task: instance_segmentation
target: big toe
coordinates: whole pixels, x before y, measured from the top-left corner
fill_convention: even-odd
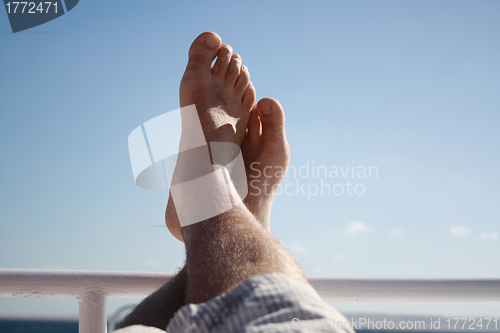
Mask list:
[[[221,39],[216,33],[212,32],[204,32],[195,39],[190,48],[189,52],[189,56],[188,69],[196,70],[203,69],[210,70],[211,64],[215,58],[221,46]]]
[[[285,118],[283,109],[281,105],[276,99],[270,98],[263,98],[258,102],[257,107],[259,113],[259,117],[262,125],[262,137],[266,143],[286,143],[285,129],[284,126],[285,122]]]

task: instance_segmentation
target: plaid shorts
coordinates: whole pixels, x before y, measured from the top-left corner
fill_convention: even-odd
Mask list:
[[[167,328],[168,333],[246,332],[260,332],[264,333],[277,332],[320,332],[355,333],[347,324],[347,319],[329,305],[325,303],[312,286],[280,273],[271,273],[251,277],[243,282],[234,289],[201,304],[188,304],[179,309],[170,322]],[[129,333],[150,332],[146,330],[131,331]]]

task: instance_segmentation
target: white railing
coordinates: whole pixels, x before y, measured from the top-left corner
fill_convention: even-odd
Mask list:
[[[172,274],[162,274],[142,272],[73,271],[63,270],[34,270],[0,269],[0,297],[63,297],[76,298],[79,303],[79,333],[106,333],[106,301],[110,298],[130,298],[145,297],[164,284],[171,278]],[[460,301],[464,302],[489,301],[500,301],[500,279],[496,278],[464,279],[430,279],[364,278],[313,278],[309,279],[311,283],[325,299],[333,301],[402,301],[413,302],[417,301],[446,302]]]

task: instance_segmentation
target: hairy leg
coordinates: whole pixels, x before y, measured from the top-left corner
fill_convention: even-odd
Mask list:
[[[251,276],[274,272],[283,273],[302,281],[307,282],[304,273],[296,261],[281,244],[266,230],[261,225],[242,203],[229,211],[203,222],[184,227],[183,231],[186,247],[187,258],[186,265],[188,276],[188,282],[186,303],[201,303],[230,290]]]
[[[118,328],[122,328],[133,325],[141,325],[150,326],[165,330],[169,322],[177,310],[185,304],[187,288],[187,272],[185,266],[168,282],[162,287],[142,301],[120,324]]]

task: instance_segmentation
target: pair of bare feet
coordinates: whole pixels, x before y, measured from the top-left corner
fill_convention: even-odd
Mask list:
[[[239,55],[234,53],[229,45],[222,44],[220,36],[212,32],[206,32],[197,37],[189,51],[189,61],[180,86],[180,107],[195,104],[204,133],[207,142],[232,142],[241,147],[247,175],[247,182],[250,186],[248,195],[243,201],[246,207],[266,230],[270,230],[270,218],[271,208],[277,186],[281,183],[289,163],[290,153],[284,130],[284,112],[279,102],[271,98],[263,98],[255,106],[256,91],[250,80],[250,74]],[[184,239],[171,194],[166,209],[165,218],[168,229],[179,241]],[[216,58],[215,65],[211,65]]]
[[[270,212],[276,189],[281,182],[288,166],[290,154],[284,128],[284,113],[280,104],[274,99],[264,98],[255,105],[256,92],[251,82],[248,69],[242,65],[241,57],[233,53],[231,47],[222,43],[219,36],[211,32],[205,32],[194,41],[189,52],[189,61],[180,86],[180,107],[195,104],[206,142],[231,142],[241,147],[250,191],[241,204],[236,205],[232,209],[212,218],[181,228],[173,200],[170,194],[165,215],[166,223],[172,234],[186,244],[186,263],[179,273],[161,288],[147,298],[122,322],[121,327],[137,324],[152,326],[164,329],[179,308],[189,303],[196,304],[205,302],[232,289],[251,276],[269,273],[282,273],[303,282],[307,282],[302,270],[295,260],[270,233]],[[184,163],[180,169],[190,166]]]

